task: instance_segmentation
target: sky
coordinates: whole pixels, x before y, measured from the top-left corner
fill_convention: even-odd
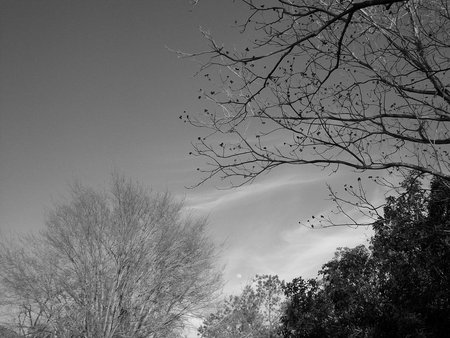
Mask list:
[[[209,232],[214,240],[222,245],[222,261],[224,265],[225,293],[236,293],[257,274],[276,274],[286,281],[298,276],[313,277],[324,263],[332,257],[336,248],[366,243],[371,233],[367,228],[354,229],[348,228],[310,229],[299,225],[299,221],[328,212],[331,205],[325,200],[328,194],[325,184],[338,185],[355,181],[355,175],[344,171],[332,176],[315,168],[281,168],[259,178],[252,184],[229,190],[217,189],[218,182],[210,181],[195,189],[186,189],[200,180],[195,170],[202,162],[187,155],[199,131],[185,124],[178,118],[183,110],[201,111],[201,103],[197,99],[199,89],[204,83],[194,76],[199,66],[194,62],[178,58],[172,50],[197,51],[206,49],[207,45],[200,32],[200,28],[209,30],[217,39],[239,44],[239,33],[231,26],[244,12],[241,6],[230,1],[218,0],[200,1],[195,7],[187,0],[150,1],[146,0],[44,0],[40,1],[2,0],[0,4],[0,232],[16,231],[25,232],[37,231],[44,226],[46,212],[68,189],[68,185],[76,179],[95,187],[105,187],[112,171],[117,170],[157,191],[167,191],[184,200],[192,214],[209,217]]]

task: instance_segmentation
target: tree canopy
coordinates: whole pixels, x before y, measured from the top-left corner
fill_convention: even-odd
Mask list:
[[[280,165],[316,165],[336,172],[342,166],[360,170],[380,170],[411,169],[445,178],[450,178],[449,129],[450,123],[450,10],[447,0],[363,0],[359,1],[339,0],[272,0],[268,1],[240,0],[248,9],[246,19],[238,24],[247,45],[224,45],[208,32],[203,32],[209,43],[209,49],[191,54],[181,52],[181,56],[199,59],[202,64],[201,73],[214,84],[204,89],[199,97],[213,103],[213,110],[207,105],[203,113],[193,114],[186,113],[179,117],[195,126],[206,129],[206,136],[200,136],[194,144],[193,155],[206,159],[206,166],[198,169],[203,175],[202,181],[218,176],[234,185],[240,185]]]
[[[153,194],[141,185],[118,175],[114,175],[109,191],[95,190],[75,183],[68,199],[55,205],[48,215],[45,229],[37,235],[21,236],[15,241],[2,241],[0,248],[0,270],[1,304],[6,306],[12,317],[11,326],[24,335],[40,337],[176,337],[190,316],[197,314],[208,305],[221,285],[221,275],[215,266],[217,254],[215,246],[205,234],[205,220],[191,218],[184,215],[183,204],[175,201],[169,194]]]
[[[450,225],[448,215],[450,195],[450,187],[440,179],[435,178],[431,185],[431,191],[427,192],[412,174],[408,179],[415,181],[402,183],[408,189],[404,194],[395,198],[389,198],[385,210],[385,216],[374,225],[375,232],[369,248],[361,245],[352,249],[339,249],[334,258],[323,266],[319,279],[306,281],[299,277],[286,285],[285,294],[288,300],[285,313],[281,321],[281,331],[285,337],[443,337],[450,331]]]

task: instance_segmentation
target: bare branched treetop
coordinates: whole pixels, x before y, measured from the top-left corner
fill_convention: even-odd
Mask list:
[[[78,184],[73,185],[69,199],[57,204],[49,211],[45,228],[37,235],[19,235],[16,240],[1,238],[0,243],[0,310],[7,310],[8,316],[1,317],[25,337],[179,337],[191,318],[202,314],[216,298],[221,287],[221,271],[216,266],[218,251],[214,243],[206,234],[206,220],[187,216],[182,203],[176,201],[168,194],[153,194],[141,184],[114,173],[110,190],[100,191]]]
[[[240,26],[250,45],[237,48],[219,43],[209,33],[203,32],[210,45],[208,50],[192,54],[180,53],[183,57],[197,58],[202,62],[201,74],[217,86],[201,92],[201,98],[213,101],[215,108],[193,116],[186,113],[180,117],[196,127],[206,128],[210,131],[206,137],[199,137],[194,146],[193,155],[207,158],[207,167],[197,169],[203,173],[202,182],[216,176],[230,181],[232,185],[240,185],[275,167],[285,164],[311,164],[329,168],[332,172],[344,166],[359,170],[381,170],[410,169],[443,177],[450,177],[450,23],[450,4],[448,0],[367,0],[359,1],[337,0],[279,0],[263,1],[241,0],[249,7],[247,18]]]

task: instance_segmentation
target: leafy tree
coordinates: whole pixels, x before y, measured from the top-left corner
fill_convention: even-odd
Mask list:
[[[385,209],[385,219],[374,225],[375,234],[372,240],[372,248],[374,259],[379,262],[379,282],[385,301],[382,309],[384,324],[389,328],[389,332],[396,332],[400,335],[444,336],[450,328],[450,221],[447,216],[450,196],[450,189],[447,183],[440,179],[435,178],[432,182],[429,195],[418,182],[407,184],[410,188],[408,193],[396,199],[391,199]],[[387,331],[380,331],[387,335]]]
[[[4,292],[1,296],[3,302],[16,317],[16,324],[23,334],[47,337],[176,337],[189,316],[203,310],[220,286],[220,274],[215,267],[216,248],[205,234],[205,220],[183,217],[183,204],[174,201],[168,194],[152,194],[140,185],[115,174],[109,191],[96,191],[78,184],[73,186],[70,199],[57,205],[49,212],[45,228],[40,234],[33,236],[19,236],[18,241],[3,241],[0,247],[0,284]]]
[[[278,333],[282,302],[282,284],[277,276],[264,275],[260,276],[257,275],[251,284],[247,285],[239,296],[230,296],[221,303],[216,311],[208,316],[199,329],[199,335],[204,338],[229,337],[274,338],[279,337]]]
[[[330,336],[334,322],[334,318],[332,314],[332,304],[321,289],[320,284],[316,279],[310,279],[306,281],[303,278],[299,277],[285,284],[284,291],[287,301],[287,305],[281,320],[281,327],[280,331],[283,337],[307,337],[316,338]]]
[[[193,155],[206,158],[208,166],[199,170],[204,174],[203,181],[215,176],[230,180],[232,185],[240,185],[275,167],[288,164],[297,165],[311,164],[336,170],[343,166],[359,170],[389,170],[401,168],[411,169],[445,178],[450,178],[449,130],[450,124],[450,12],[447,0],[326,0],[322,1],[310,0],[241,0],[248,8],[248,13],[241,26],[243,36],[248,45],[233,44],[232,48],[216,41],[210,33],[203,32],[211,47],[204,52],[180,55],[203,60],[202,74],[217,85],[202,91],[200,97],[214,103],[217,109],[208,106],[202,114],[185,114],[180,117],[195,126],[207,129],[206,137],[199,137],[194,146]]]
[[[332,260],[325,264],[320,272],[321,278],[305,281],[300,277],[286,284],[285,293],[288,303],[285,314],[282,319],[283,337],[368,337],[372,331],[373,317],[376,312],[377,296],[374,270],[374,263],[367,248],[362,245],[352,249],[344,248],[339,249]]]
[[[379,306],[379,282],[377,278],[377,262],[371,257],[371,253],[365,246],[361,245],[352,249],[344,248],[337,251],[334,258],[329,262],[325,264],[319,273],[322,277],[323,291],[333,306],[334,322],[333,328],[334,332],[331,336],[348,337],[353,336],[362,337],[373,336],[373,324],[378,320]]]
[[[409,189],[396,198],[388,198],[384,218],[379,220],[374,226],[375,233],[371,241],[370,249],[363,246],[338,250],[334,258],[322,267],[319,280],[304,282],[301,278],[287,284],[285,291],[288,303],[282,322],[283,337],[443,337],[450,331],[450,221],[448,217],[450,192],[448,183],[437,177],[432,182],[430,191],[425,190],[415,175],[411,175],[402,185]]]

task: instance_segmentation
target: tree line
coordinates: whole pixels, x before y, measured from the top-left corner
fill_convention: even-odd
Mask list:
[[[199,336],[203,338],[224,337],[250,337],[254,338],[299,337],[445,337],[450,330],[450,187],[438,177],[432,180],[431,189],[426,189],[412,174],[402,184],[407,190],[400,196],[388,198],[385,208],[385,216],[374,224],[374,234],[368,246],[360,245],[354,248],[338,248],[333,259],[323,265],[316,278],[306,280],[300,276],[288,282],[280,281],[277,276],[256,276],[253,282],[245,287],[240,295],[227,298],[203,323],[199,330]]]
[[[217,262],[217,249],[205,233],[205,220],[193,218],[182,212],[182,205],[167,194],[154,194],[139,184],[118,175],[113,175],[110,190],[96,190],[74,183],[69,198],[49,211],[45,228],[39,234],[19,236],[14,240],[2,241],[0,247],[0,305],[9,319],[8,328],[1,328],[5,336],[42,338],[67,337],[181,337],[191,316],[201,317],[208,313],[198,331],[201,338],[225,337],[443,337],[450,329],[450,188],[448,182],[436,176],[427,186],[412,172],[402,183],[404,190],[400,195],[387,198],[384,213],[373,225],[374,234],[368,245],[338,249],[333,259],[323,265],[316,278],[306,279],[300,276],[286,283],[275,276],[259,275],[236,296],[230,296],[219,302],[217,296],[222,284]],[[209,311],[215,303],[215,311]]]

